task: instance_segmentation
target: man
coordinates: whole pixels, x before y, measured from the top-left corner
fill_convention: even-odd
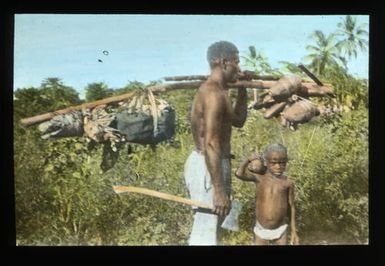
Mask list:
[[[194,209],[194,220],[189,241],[189,245],[216,245],[218,230],[225,216],[229,213],[231,206],[230,196],[231,190],[231,167],[230,163],[231,151],[230,143],[232,126],[242,127],[246,119],[247,113],[247,96],[245,87],[238,89],[238,98],[233,109],[226,83],[235,81],[240,71],[239,64],[239,52],[234,44],[224,41],[213,43],[208,49],[207,56],[211,71],[209,78],[200,87],[194,99],[191,114],[192,132],[195,145],[195,149],[190,155],[185,166],[185,181],[191,198],[206,203],[212,207],[211,211],[203,209]]]

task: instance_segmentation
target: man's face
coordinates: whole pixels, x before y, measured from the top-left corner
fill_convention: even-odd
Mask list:
[[[239,62],[239,58],[240,57],[236,56],[233,59],[229,60],[224,60],[223,65],[223,69],[225,76],[226,80],[230,82],[235,82],[240,71]]]
[[[278,152],[272,151],[274,152],[271,152],[267,158],[266,157],[267,161],[266,164],[269,172],[275,176],[279,176],[282,175],[286,168],[287,161],[287,157],[285,153],[283,152]]]

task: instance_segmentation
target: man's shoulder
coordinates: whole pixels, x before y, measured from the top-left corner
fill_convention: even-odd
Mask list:
[[[198,90],[196,97],[198,101],[202,102],[201,101],[209,103],[211,105],[215,103],[221,104],[219,103],[223,102],[223,99],[222,94],[218,88],[218,87],[206,85],[202,84]]]
[[[205,80],[207,81],[203,82],[199,88],[199,91],[209,93],[218,93],[220,88],[219,87],[218,83],[215,82],[210,80]]]

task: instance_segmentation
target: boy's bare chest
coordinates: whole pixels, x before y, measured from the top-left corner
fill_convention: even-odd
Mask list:
[[[257,184],[257,191],[265,195],[271,195],[269,196],[279,195],[283,195],[287,193],[289,188],[289,183],[285,180],[274,179],[270,178],[267,178],[261,182]]]

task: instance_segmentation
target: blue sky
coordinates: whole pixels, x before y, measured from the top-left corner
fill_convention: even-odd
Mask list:
[[[67,85],[77,90],[83,99],[84,89],[91,82],[104,82],[111,88],[119,88],[134,80],[145,83],[154,80],[158,80],[165,76],[204,74],[208,74],[209,70],[206,58],[207,47],[214,42],[224,40],[232,42],[239,48],[241,56],[247,52],[248,46],[253,45],[266,56],[273,67],[279,67],[278,61],[288,61],[294,63],[305,62],[303,58],[307,53],[305,46],[313,42],[308,36],[315,30],[320,30],[327,34],[336,31],[337,23],[343,20],[344,15],[322,16],[286,16],[206,15],[80,15],[38,14],[17,14],[15,18],[14,71],[14,89],[40,85],[45,78],[58,77]],[[363,78],[368,78],[368,51],[359,54],[358,58],[350,61],[348,65],[350,73]],[[369,23],[369,16],[358,16],[359,23]],[[108,55],[103,54],[104,49],[108,51]]]

